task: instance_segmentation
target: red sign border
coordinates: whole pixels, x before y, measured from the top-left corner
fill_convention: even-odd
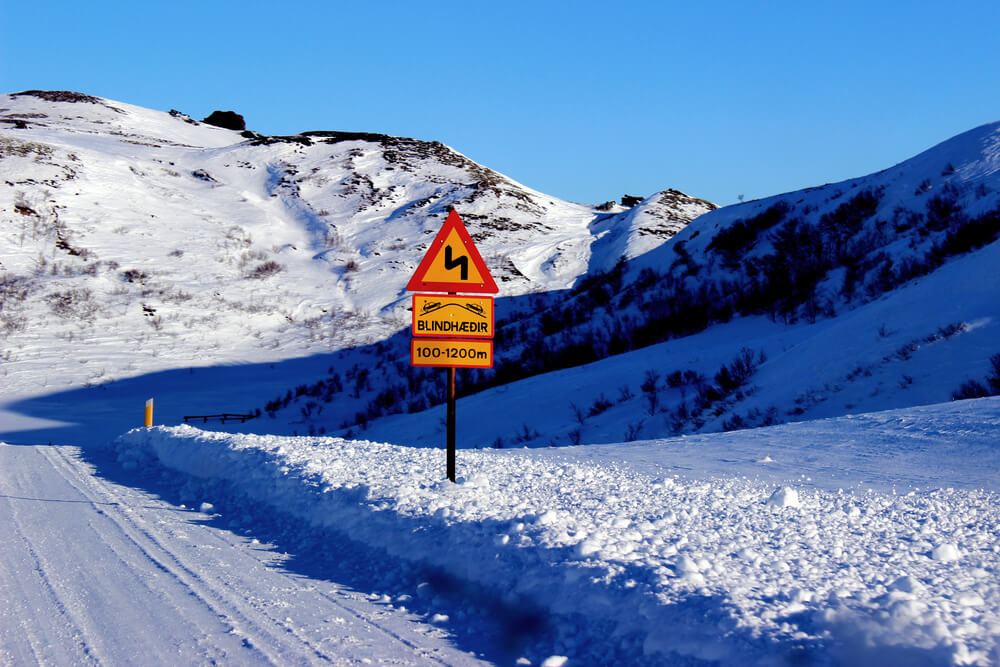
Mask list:
[[[406,287],[407,291],[424,292],[460,292],[490,294],[497,294],[499,290],[493,278],[457,212],[452,209],[441,229],[435,237]],[[473,264],[483,279],[483,283],[443,282],[429,282],[423,280],[434,261],[442,250],[443,244],[452,230],[458,234]]]

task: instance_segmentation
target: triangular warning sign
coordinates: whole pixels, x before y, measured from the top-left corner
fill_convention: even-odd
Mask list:
[[[497,286],[457,212],[452,209],[442,228],[432,242],[425,255],[406,287],[411,291],[485,293],[493,294],[499,291]]]

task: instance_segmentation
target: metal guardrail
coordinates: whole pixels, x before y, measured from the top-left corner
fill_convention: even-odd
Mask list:
[[[223,414],[207,415],[189,415],[183,417],[185,423],[187,423],[191,420],[202,420],[203,423],[207,423],[208,420],[220,420],[223,424],[227,421],[239,421],[243,423],[248,420],[256,418],[256,415],[247,414],[221,413]]]

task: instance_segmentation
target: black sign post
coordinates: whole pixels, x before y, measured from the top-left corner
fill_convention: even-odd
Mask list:
[[[447,434],[446,438],[447,442],[447,478],[452,482],[456,482],[456,380],[457,368],[453,367],[446,368],[447,376],[447,403],[446,426]]]

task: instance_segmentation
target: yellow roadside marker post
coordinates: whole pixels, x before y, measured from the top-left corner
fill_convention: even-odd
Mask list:
[[[151,398],[146,401],[145,406],[145,426],[150,428],[153,424],[153,399]]]

